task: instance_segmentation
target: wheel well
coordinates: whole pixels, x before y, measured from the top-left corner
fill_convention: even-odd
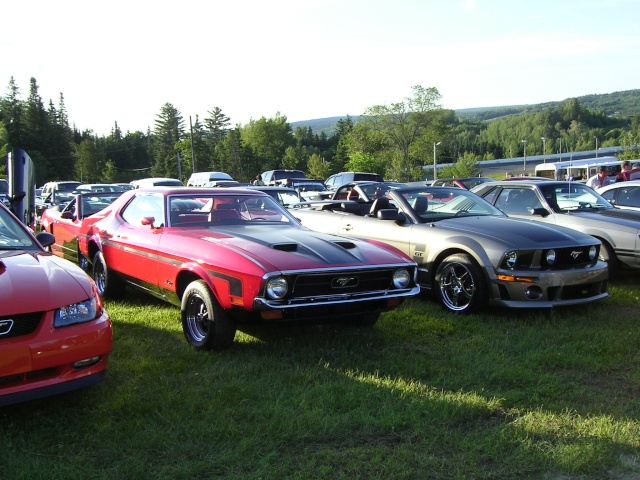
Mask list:
[[[92,241],[91,240],[88,244],[88,254],[89,258],[87,260],[92,263],[94,259],[95,255],[98,251],[98,248],[96,243]]]
[[[435,276],[438,268],[441,263],[448,257],[455,254],[465,254],[469,255],[474,262],[479,266],[482,272],[485,277],[485,280],[488,284],[488,280],[485,270],[482,265],[472,253],[468,251],[458,248],[452,248],[450,249],[444,250],[437,255],[433,262],[430,274],[431,278],[431,284],[435,283]]]

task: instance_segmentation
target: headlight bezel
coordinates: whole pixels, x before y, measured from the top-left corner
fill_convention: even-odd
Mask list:
[[[66,305],[58,308],[54,311],[53,324],[54,328],[62,328],[88,322],[94,320],[99,316],[101,309],[101,305],[95,295],[82,301]]]
[[[406,288],[410,285],[412,278],[411,274],[408,269],[404,268],[399,268],[394,271],[392,280],[393,284],[396,289],[402,289]]]
[[[268,279],[265,285],[265,293],[266,297],[272,300],[281,300],[285,298],[288,293],[289,289],[289,283],[286,277],[279,275],[278,276],[274,276]]]

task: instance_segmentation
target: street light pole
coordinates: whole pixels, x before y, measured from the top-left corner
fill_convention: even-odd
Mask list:
[[[558,138],[559,142],[559,161],[562,161],[562,148],[561,137]]]
[[[527,140],[524,140],[524,139],[520,141],[524,144],[524,158],[523,167],[523,171],[526,171],[526,148]]]
[[[597,159],[598,157],[598,137],[596,136],[594,136],[595,140],[595,155]]]
[[[437,178],[437,170],[436,151],[436,147],[442,143],[440,142],[434,142],[433,147],[433,180],[435,181]]]
[[[546,137],[541,137],[541,139],[543,143],[543,163],[546,163]]]

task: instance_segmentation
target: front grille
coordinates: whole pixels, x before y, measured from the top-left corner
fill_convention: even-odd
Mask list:
[[[608,281],[602,281],[587,284],[558,287],[552,287],[548,289],[547,294],[549,299],[553,301],[569,300],[586,299],[591,298],[606,292],[608,287]]]
[[[3,326],[0,329],[0,341],[7,338],[12,338],[30,334],[34,332],[38,327],[43,317],[43,312],[36,312],[34,313],[30,313],[0,317],[0,322]],[[9,329],[8,322],[13,321]]]
[[[393,269],[376,269],[372,270],[366,270],[344,271],[329,273],[315,274],[301,274],[295,279],[291,293],[293,298],[359,293],[387,290],[392,287],[393,275]]]
[[[591,246],[586,246],[584,247],[575,247],[554,249],[556,253],[556,260],[554,264],[550,265],[547,263],[545,258],[547,250],[543,251],[543,255],[541,259],[541,268],[562,269],[572,267],[581,267],[593,264],[597,260],[589,260],[589,251]]]

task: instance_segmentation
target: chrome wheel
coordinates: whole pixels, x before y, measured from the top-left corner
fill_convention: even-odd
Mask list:
[[[467,313],[478,310],[484,306],[487,300],[485,280],[480,269],[470,256],[466,254],[455,254],[444,260],[438,267],[435,280],[437,294],[443,306],[451,312],[460,313]]]

